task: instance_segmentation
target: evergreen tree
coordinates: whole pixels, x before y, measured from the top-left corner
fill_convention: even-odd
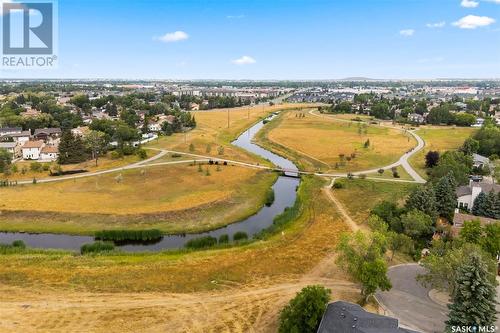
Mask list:
[[[72,134],[71,131],[65,131],[62,133],[61,140],[59,146],[59,164],[66,164],[79,163],[87,160],[87,154],[85,144],[81,138]]]
[[[415,209],[419,210],[430,216],[433,219],[437,218],[436,197],[434,190],[431,186],[420,186],[413,190],[410,194],[406,202],[405,206],[409,211]]]
[[[489,218],[495,218],[495,205],[497,200],[497,196],[494,192],[493,190],[486,195],[485,206],[485,216]]]
[[[486,212],[487,201],[487,197],[485,193],[481,192],[476,198],[474,201],[472,211],[473,215],[480,216],[485,216]]]
[[[436,207],[438,212],[440,216],[444,217],[450,221],[453,221],[454,210],[457,204],[456,189],[456,182],[454,178],[452,173],[449,174],[439,179],[439,180],[435,188],[436,203]]]
[[[454,326],[489,326],[495,324],[496,315],[495,302],[496,293],[495,288],[491,281],[489,272],[486,265],[479,254],[475,253],[471,253],[461,266],[458,268],[456,278],[456,287],[453,293],[452,298],[453,303],[447,307],[450,309],[449,318],[446,324],[449,331]]]
[[[500,219],[500,192],[498,192],[496,198],[495,203],[493,208],[494,218],[496,219]]]

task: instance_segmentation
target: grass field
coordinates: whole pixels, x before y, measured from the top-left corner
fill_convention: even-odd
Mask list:
[[[0,330],[55,330],[68,331],[91,330],[99,332],[119,332],[143,330],[162,331],[166,327],[173,332],[249,332],[276,332],[279,311],[304,285],[321,284],[332,289],[332,300],[342,299],[353,302],[359,301],[359,288],[349,281],[349,277],[335,265],[334,250],[341,232],[349,230],[321,189],[326,182],[318,178],[306,177],[298,192],[303,204],[298,218],[271,237],[240,247],[194,252],[176,252],[82,256],[61,252],[50,252],[0,255],[0,292],[5,296],[0,303]],[[346,188],[334,191],[350,212],[365,211],[384,198],[400,199],[406,192],[406,185],[353,180],[348,182]]]
[[[250,107],[231,109],[203,111],[198,111],[192,112],[197,122],[197,127],[192,131],[185,133],[178,133],[168,137],[162,137],[157,141],[152,142],[146,147],[162,148],[210,156],[232,159],[249,162],[259,160],[261,160],[247,152],[230,144],[242,132],[260,119],[264,118],[272,112],[283,110],[294,109],[305,107],[312,104],[284,104],[275,106],[259,105]],[[219,147],[223,147],[223,153],[219,154]],[[228,125],[228,112],[229,114],[229,128]],[[194,149],[190,150],[191,143]]]
[[[95,160],[91,160],[76,164],[62,165],[61,167],[63,171],[74,170],[78,170],[82,169],[91,172],[115,168],[142,161],[137,155],[124,156],[123,158],[113,159],[108,154],[99,158],[96,167]],[[9,175],[0,174],[0,179],[18,180],[31,180],[34,178],[40,179],[49,177],[49,171],[47,170],[34,171],[30,169],[32,162],[26,161],[20,161],[15,163],[18,171]],[[158,151],[151,150],[147,150],[147,159],[159,153]],[[56,161],[51,163],[41,163],[49,168],[57,165]],[[25,172],[21,172],[24,168]]]
[[[396,183],[362,180],[356,179],[350,180],[344,179],[339,181],[344,184],[345,188],[341,189],[334,189],[335,196],[341,200],[352,217],[358,224],[363,224],[369,215],[369,213],[374,206],[384,200],[395,202],[402,202],[411,189],[417,185],[405,183]]]
[[[467,138],[471,136],[477,129],[472,128],[450,127],[426,127],[422,126],[416,133],[426,142],[424,149],[412,156],[410,162],[413,167],[422,177],[427,178],[425,167],[425,156],[428,151],[436,151],[443,152],[449,150],[454,150],[459,148]]]
[[[204,230],[239,220],[257,211],[264,204],[266,191],[276,179],[276,175],[272,173],[234,166],[220,166],[218,172],[216,166],[203,165],[199,172],[199,166],[184,164],[136,169],[91,177],[51,183],[0,188],[1,204],[0,229],[11,231],[15,230],[43,232],[63,232],[85,234],[107,228],[130,228],[137,229],[147,227],[158,228],[166,232],[178,232]],[[206,175],[207,169],[210,175]]]
[[[385,166],[394,162],[405,152],[415,145],[414,139],[406,136],[400,131],[373,125],[363,125],[367,128],[361,128],[362,124],[338,121],[333,118],[317,117],[302,111],[291,111],[284,114],[270,124],[266,134],[269,141],[277,146],[272,148],[279,149],[279,145],[286,150],[298,155],[295,159],[302,158],[302,166],[311,171],[319,170],[324,171],[358,171]],[[369,148],[364,148],[364,144],[368,139],[370,143]],[[340,157],[342,153],[345,157],[344,166]],[[355,154],[355,158],[349,161],[351,154]]]

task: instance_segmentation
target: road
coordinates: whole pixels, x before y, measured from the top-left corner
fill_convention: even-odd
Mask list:
[[[376,297],[380,304],[386,311],[386,315],[392,316],[399,319],[401,325],[426,333],[443,332],[445,325],[444,323],[447,318],[447,311],[446,307],[433,301],[429,296],[430,289],[425,288],[416,281],[416,277],[420,274],[425,273],[425,269],[417,264],[406,264],[390,267],[388,273],[389,277],[393,286],[391,290],[386,292],[377,292]]]
[[[386,166],[372,169],[355,172],[351,173],[354,175],[359,175],[363,174],[376,173],[379,169],[388,170],[394,167],[402,166],[405,170],[414,180],[414,182],[421,183],[426,183],[426,180],[421,177],[411,166],[408,161],[409,158],[421,150],[425,147],[425,141],[414,131],[409,131],[396,126],[380,125],[381,126],[401,131],[405,133],[408,133],[414,137],[417,142],[417,146],[412,149],[401,156],[398,161]],[[308,113],[317,117],[332,119],[336,121],[344,122],[359,123],[357,122],[345,119],[341,119],[321,114],[317,114],[317,112],[313,110]]]

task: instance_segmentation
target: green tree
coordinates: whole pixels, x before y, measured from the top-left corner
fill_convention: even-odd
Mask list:
[[[102,132],[98,131],[91,130],[85,137],[84,141],[86,146],[91,153],[91,158],[95,160],[95,164],[97,167],[99,156],[105,152],[106,148],[106,134]]]
[[[481,247],[494,258],[500,254],[500,224],[498,223],[487,224],[483,229],[483,233],[484,232],[483,236],[480,240]]]
[[[410,251],[413,247],[413,240],[409,237],[407,235],[398,233],[392,231],[387,234],[388,242],[388,249],[391,250],[391,255],[390,260],[392,261],[393,258],[396,252],[410,252]]]
[[[58,160],[59,164],[68,164],[79,163],[87,160],[87,154],[85,145],[83,141],[80,137],[73,135],[71,131],[68,130],[63,132],[61,136],[61,140],[59,146],[59,156]]]
[[[433,219],[437,218],[438,214],[436,204],[436,196],[434,190],[432,186],[419,186],[414,189],[410,194],[406,201],[405,206],[407,210],[417,209],[423,212],[428,215]]]
[[[474,220],[472,221],[468,221],[464,222],[462,229],[461,229],[459,234],[461,239],[466,242],[475,244],[479,244],[480,240],[481,240],[482,230],[481,225],[479,220]]]
[[[425,164],[426,168],[432,168],[438,165],[440,155],[438,151],[430,151],[426,154],[425,159]]]
[[[486,216],[488,201],[487,203],[487,198],[486,193],[482,192],[475,198],[472,210],[473,215],[480,216]]]
[[[413,239],[424,239],[428,237],[432,236],[434,230],[432,218],[423,212],[416,209],[414,209],[401,216],[401,222],[403,226],[403,230],[404,234],[405,234]]]
[[[0,172],[5,172],[9,167],[11,163],[12,159],[12,155],[10,152],[3,148],[0,148]]]
[[[352,235],[343,234],[337,249],[339,255],[337,260],[338,264],[349,272],[356,281],[362,284],[361,293],[366,301],[377,289],[388,290],[392,287],[390,281],[387,276],[387,265],[383,258],[385,252],[386,240],[382,234],[375,232],[371,235],[366,235],[360,231]]]
[[[285,306],[280,315],[280,320],[279,333],[315,333],[319,326],[322,317],[326,309],[330,296],[330,290],[318,285],[304,287],[286,306]]]
[[[460,149],[464,154],[468,155],[472,155],[473,153],[477,153],[477,152],[479,148],[479,142],[476,140],[472,138],[467,138]]]
[[[435,187],[436,203],[436,207],[438,212],[440,216],[444,217],[450,221],[453,221],[454,211],[457,203],[456,188],[456,183],[452,173],[448,173],[448,174],[440,179],[439,180]]]
[[[432,169],[431,180],[435,181],[448,174],[451,172],[457,184],[463,185],[468,184],[469,180],[469,176],[472,171],[472,166],[473,164],[472,157],[463,153],[459,151],[447,151],[440,157],[438,165]]]
[[[496,295],[495,286],[491,281],[491,274],[488,269],[481,256],[477,253],[470,253],[458,268],[455,283],[456,287],[452,296],[452,304],[448,305],[449,311],[449,318],[446,324],[449,330],[454,326],[489,326],[495,324],[496,314],[496,303],[495,299]]]

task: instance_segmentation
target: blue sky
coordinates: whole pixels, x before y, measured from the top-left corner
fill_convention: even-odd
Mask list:
[[[1,71],[1,77],[47,78],[126,78],[179,79],[332,79],[357,76],[376,78],[500,78],[500,0],[280,0],[212,1],[178,0],[170,1],[148,0],[91,0],[81,1],[59,0],[59,69],[53,70]]]

